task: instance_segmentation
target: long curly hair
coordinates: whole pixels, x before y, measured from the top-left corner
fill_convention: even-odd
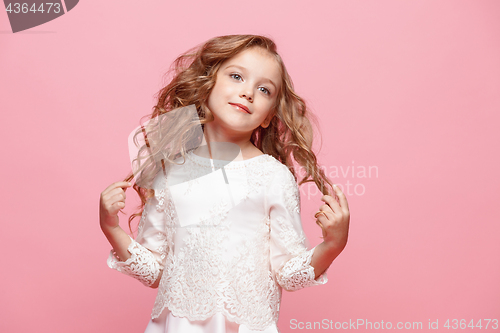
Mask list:
[[[304,169],[305,175],[298,185],[308,182],[313,182],[323,194],[331,194],[332,184],[318,164],[316,156],[312,150],[313,136],[313,124],[319,129],[317,118],[309,111],[304,100],[295,93],[292,81],[273,41],[265,36],[253,35],[228,35],[213,38],[179,56],[174,62],[166,74],[169,83],[157,93],[156,97],[158,101],[149,117],[150,120],[157,119],[169,112],[179,108],[195,105],[199,123],[204,130],[204,124],[213,121],[213,115],[207,106],[209,96],[216,82],[216,76],[221,64],[244,50],[255,47],[262,48],[274,57],[279,67],[282,79],[281,86],[272,111],[273,117],[268,127],[264,128],[260,126],[255,129],[251,137],[251,143],[265,154],[269,154],[288,167],[297,181],[297,177],[291,157]],[[162,130],[165,134],[160,140],[170,143],[171,148],[167,154],[156,149],[149,151],[149,159],[141,166],[143,181],[151,181],[162,168],[164,173],[174,159],[186,153],[185,146],[191,140],[200,140],[199,136],[194,138],[192,132],[197,123],[189,117],[180,115],[175,121],[163,126]],[[154,189],[139,186],[137,179],[133,187],[141,199],[140,210],[129,217],[129,229],[133,219],[141,215],[147,199],[154,195]],[[130,181],[135,177],[132,171],[124,180]],[[140,129],[135,134],[136,138],[143,135]],[[162,164],[157,163],[159,154],[161,154]],[[150,128],[148,135],[156,130]]]

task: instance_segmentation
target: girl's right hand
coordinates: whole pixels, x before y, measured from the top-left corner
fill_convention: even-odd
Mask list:
[[[114,228],[119,226],[118,212],[125,207],[125,198],[126,200],[125,190],[129,187],[133,185],[129,182],[119,181],[121,182],[116,182],[107,187],[100,195],[100,222],[101,228]]]

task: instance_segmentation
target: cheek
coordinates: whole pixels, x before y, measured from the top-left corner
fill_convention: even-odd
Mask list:
[[[217,86],[214,86],[212,90],[209,95],[208,99],[208,103],[211,104],[212,104],[218,99],[216,98],[218,94]]]
[[[227,96],[227,90],[224,86],[220,84],[216,84],[213,88],[209,96],[209,103],[213,104],[220,103],[224,97],[226,94]]]
[[[274,101],[266,100],[262,102],[261,109],[264,114],[265,112],[265,116],[272,112],[272,109],[274,105]]]

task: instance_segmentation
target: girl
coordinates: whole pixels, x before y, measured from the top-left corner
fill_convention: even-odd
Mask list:
[[[181,55],[173,64],[174,76],[170,83],[160,91],[158,100],[147,126],[138,130],[135,137],[145,135],[145,144],[140,149],[133,173],[123,181],[112,184],[100,194],[100,226],[112,247],[108,260],[110,267],[137,279],[147,286],[159,289],[146,332],[257,332],[276,333],[282,287],[290,291],[327,282],[326,269],[345,247],[348,235],[349,209],[345,195],[334,185],[330,196],[325,184],[332,185],[317,164],[316,156],[312,151],[312,117],[302,99],[294,92],[292,82],[273,41],[265,37],[250,35],[234,35],[213,38],[200,47]],[[323,233],[323,242],[310,251],[301,224],[299,191],[291,155],[307,173],[300,183],[314,181],[324,195],[321,200],[325,202],[314,216]],[[130,217],[129,224],[135,216],[142,215],[135,240],[120,228],[117,213],[125,207],[125,192],[135,175],[134,187],[142,201],[142,211]],[[202,131],[201,137],[195,134],[196,121],[189,116],[190,111],[194,112]]]

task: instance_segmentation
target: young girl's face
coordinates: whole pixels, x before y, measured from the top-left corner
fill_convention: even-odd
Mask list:
[[[222,63],[216,77],[216,81],[208,100],[208,107],[213,114],[215,120],[209,124],[220,134],[235,135],[249,135],[259,126],[268,127],[272,109],[275,104],[282,80],[279,66],[275,58],[264,49],[258,47],[254,47],[243,51]]]

